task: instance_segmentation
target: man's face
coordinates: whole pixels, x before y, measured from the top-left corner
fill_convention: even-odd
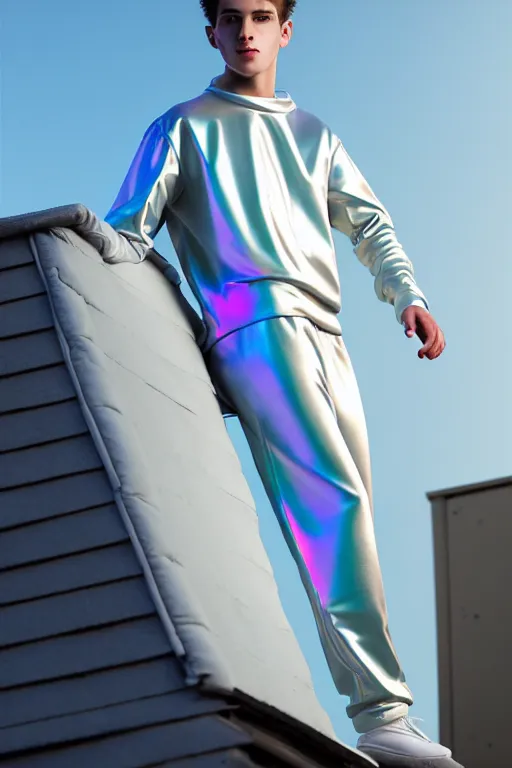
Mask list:
[[[218,48],[227,66],[241,76],[252,77],[268,70],[276,60],[280,48],[288,44],[291,35],[292,21],[281,24],[276,6],[269,0],[220,0],[218,9],[217,24],[215,28],[207,27],[207,34],[212,45]]]

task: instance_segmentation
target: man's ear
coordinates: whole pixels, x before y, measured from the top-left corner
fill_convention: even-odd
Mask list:
[[[214,31],[212,27],[210,26],[206,26],[205,29],[206,35],[209,41],[213,48],[217,49],[218,47],[215,40]]]
[[[282,27],[281,34],[281,38],[280,47],[282,48],[286,47],[289,43],[292,37],[293,31],[293,22],[289,19]]]

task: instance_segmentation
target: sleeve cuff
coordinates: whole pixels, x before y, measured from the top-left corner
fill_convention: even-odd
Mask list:
[[[408,292],[398,297],[394,304],[395,313],[398,323],[402,324],[401,318],[404,310],[410,306],[418,306],[423,308],[430,312],[430,309],[427,300],[423,297],[411,292]]]

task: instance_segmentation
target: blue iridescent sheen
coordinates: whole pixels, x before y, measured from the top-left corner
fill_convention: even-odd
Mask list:
[[[297,108],[287,92],[268,98],[243,96],[217,88],[215,79],[199,97],[173,107],[149,125],[119,193],[104,222],[95,222],[106,262],[142,262],[163,224],[167,226],[185,277],[200,306],[207,333],[202,350],[217,392],[239,417],[261,477],[309,597],[326,657],[338,690],[350,698],[348,713],[360,733],[405,715],[412,699],[391,641],[374,533],[370,464],[365,420],[357,385],[338,320],[341,301],[332,227],[349,236],[356,255],[372,274],[377,298],[393,305],[398,322],[407,306],[429,307],[415,281],[413,267],[397,239],[392,220],[348,154],[339,138],[315,116]]]
[[[359,260],[371,271],[378,299],[394,304],[398,322],[405,307],[414,304],[428,308],[426,299],[414,281],[412,265],[396,238],[392,220],[346,152],[340,140],[318,118],[298,108],[286,92],[272,98],[242,96],[215,87],[215,80],[199,97],[171,108],[151,124],[144,136],[119,193],[104,221],[132,243],[131,260],[141,260],[165,222],[184,274],[198,302],[208,331],[204,346],[205,351],[226,334],[249,323],[276,316],[305,316],[329,332],[340,335],[341,294],[332,234],[332,226],[349,235]],[[121,249],[106,260],[127,260]]]
[[[407,714],[412,698],[391,640],[374,531],[369,448],[364,413],[354,372],[342,337],[317,328],[309,319],[301,317],[279,317],[255,323],[229,334],[213,346],[207,357],[209,370],[217,391],[238,415],[267,494],[305,586],[316,620],[320,638],[337,690],[351,699],[347,712],[359,732]]]

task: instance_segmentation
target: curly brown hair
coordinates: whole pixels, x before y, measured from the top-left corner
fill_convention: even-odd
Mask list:
[[[283,23],[288,20],[293,13],[297,4],[297,0],[271,0],[278,9],[279,13],[280,22]],[[217,23],[217,15],[219,0],[200,0],[200,4],[204,14],[211,26],[215,27]]]

